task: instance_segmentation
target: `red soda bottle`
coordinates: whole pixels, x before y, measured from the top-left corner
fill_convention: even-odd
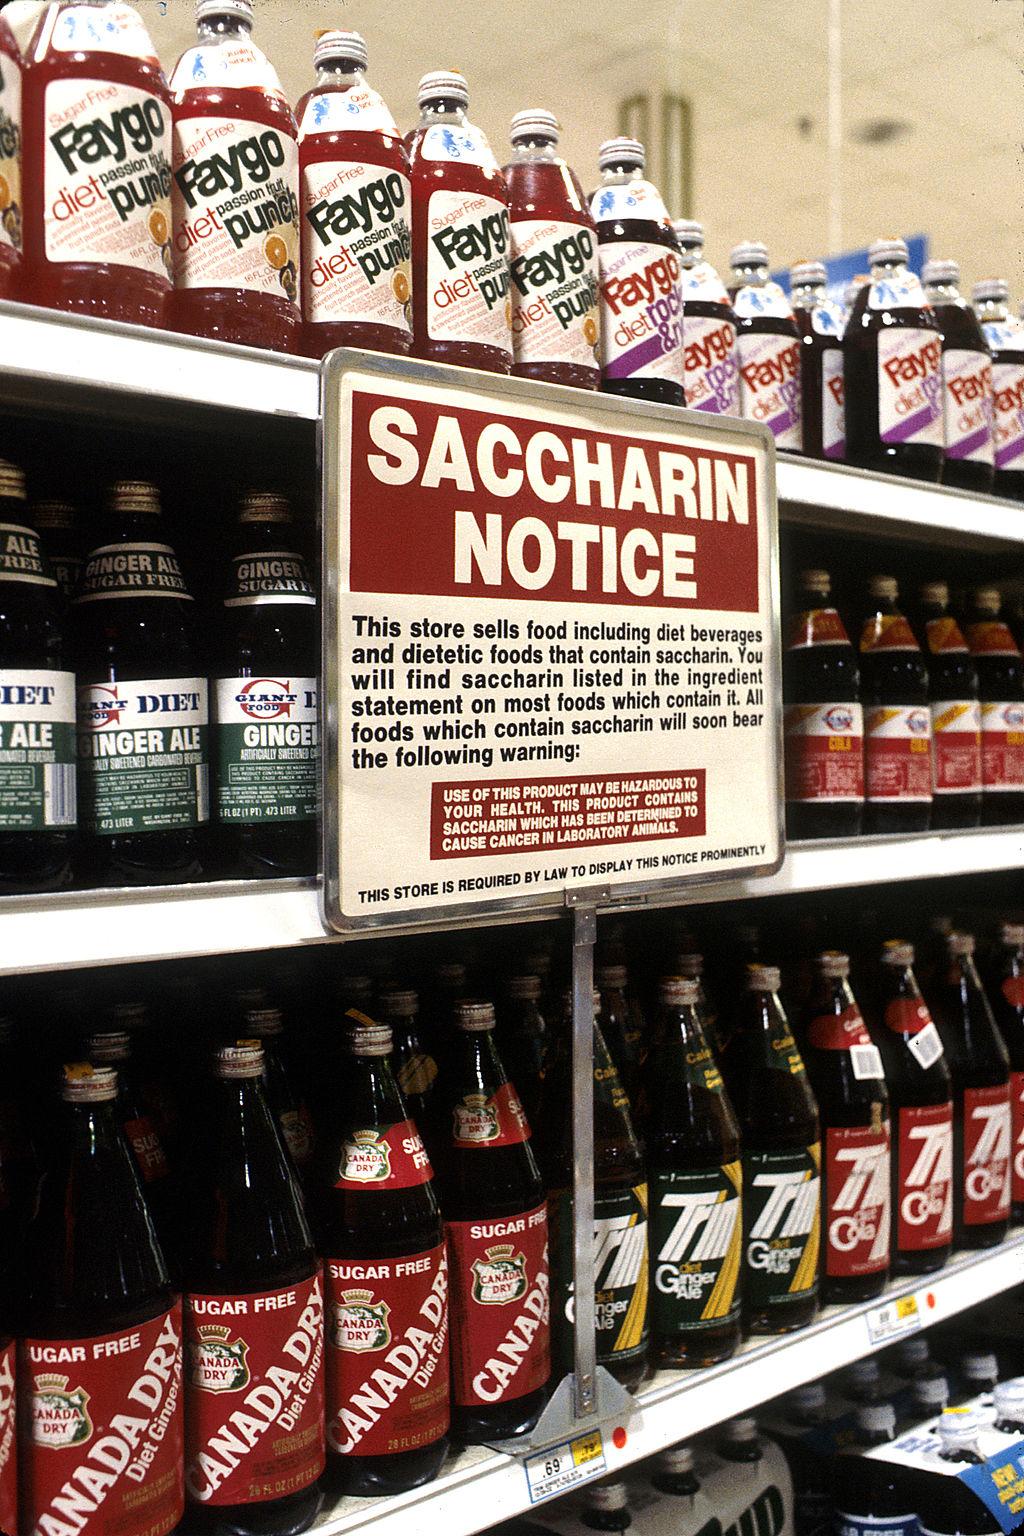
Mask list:
[[[683,386],[683,311],[680,258],[677,241],[659,191],[644,177],[645,147],[633,138],[614,138],[602,144],[598,155],[602,181],[590,202],[597,228],[600,282],[602,390],[606,393],[676,405],[685,405]]]
[[[786,649],[783,656],[786,806],[787,834],[793,839],[857,835],[861,828],[864,805],[864,739],[858,661],[838,611],[830,602],[831,582],[828,571],[806,569],[798,574],[798,589],[786,630]]]
[[[1024,323],[1010,314],[1008,304],[1009,288],[1004,279],[986,279],[972,286],[972,303],[991,354],[994,415],[993,423],[995,466],[993,489],[995,494],[1024,502]]]
[[[183,1513],[182,1316],[146,1205],[135,1163],[118,1121],[116,1071],[77,1065],[64,1068],[61,1120],[27,1241],[18,1366],[19,1417],[25,1428],[21,1446],[21,1530],[39,1531],[67,1529],[68,1509],[74,1507],[74,1529],[85,1536],[138,1529],[140,1506],[145,1508],[145,1531],[160,1536],[175,1529]]]
[[[530,1129],[513,1086],[509,1083],[494,1042],[495,1014],[491,1003],[466,999],[455,1006],[456,1035],[445,1083],[452,1133],[442,1193],[451,1275],[453,1430],[464,1442],[477,1443],[525,1432],[536,1422],[544,1403],[550,1371],[550,1288],[548,1264],[548,1220],[544,1189],[530,1142]]]
[[[704,226],[697,221],[679,220],[672,224],[679,245],[682,271],[684,361],[684,387],[686,408],[736,416],[740,415],[740,385],[736,323],[725,287],[715,268],[704,258]]]
[[[850,956],[828,950],[815,958],[815,984],[807,1006],[802,1051],[821,1116],[823,1151],[822,1279],[825,1304],[861,1302],[880,1293],[888,1278],[890,1249],[890,1109],[882,1062],[849,984]]]
[[[761,242],[743,242],[732,250],[730,258],[733,281],[729,291],[737,322],[742,415],[771,429],[777,448],[799,453],[803,451],[800,335],[789,301],[781,287],[768,278],[768,248]]]
[[[861,686],[865,715],[865,777],[866,785],[865,832],[894,833],[928,830],[932,801],[931,720],[928,696],[928,672],[911,627],[897,607],[898,584],[891,576],[872,576],[869,583],[869,602],[860,637]]]
[[[970,933],[952,932],[947,939],[948,964],[944,974],[937,980],[932,1001],[950,1064],[955,1098],[954,1141],[954,1220],[956,1240],[960,1246],[972,1248],[992,1246],[1005,1238],[1011,1209],[1011,1121],[1008,1053],[974,965],[975,939]]]
[[[199,1131],[186,1177],[181,1261],[185,1293],[185,1478],[190,1526],[226,1536],[286,1536],[306,1529],[319,1508],[317,1481],[324,1469],[323,1300],[321,1273],[291,1164],[262,1088],[263,1052],[259,1044],[247,1043],[215,1052],[213,1093],[197,1123]]]
[[[796,263],[790,270],[792,308],[801,340],[801,386],[803,413],[803,451],[807,456],[840,462],[845,456],[844,359],[843,338],[846,320],[842,307],[827,297],[827,270],[821,262]]]
[[[516,376],[595,390],[600,384],[597,238],[593,219],[575,174],[558,153],[559,125],[552,113],[532,108],[513,116],[510,133],[514,154],[504,171],[510,204],[512,333],[515,359],[512,371]]]
[[[296,122],[273,67],[251,40],[253,8],[249,0],[197,0],[197,43],[182,54],[170,79],[174,100],[173,186],[174,292],[167,304],[167,327],[190,334],[289,352],[298,350],[301,318],[298,302],[298,155]]]
[[[915,949],[908,943],[889,939],[882,949],[877,1002],[878,1029],[875,1037],[882,1053],[892,1117],[892,1261],[895,1274],[926,1273],[941,1268],[948,1258],[952,1239],[953,1113],[951,1078],[941,1039],[917,985],[913,969]]]
[[[506,184],[484,133],[465,117],[469,99],[466,79],[458,72],[434,71],[422,76],[418,92],[421,121],[407,140],[413,199],[413,350],[418,357],[503,374],[511,372],[512,352],[509,259],[510,243],[508,197]]]
[[[327,1438],[329,1455],[350,1494],[400,1493],[434,1479],[445,1456],[449,1421],[448,1276],[442,1223],[430,1160],[400,1092],[393,1069],[391,1029],[352,1009],[346,1016],[346,1075],[343,1093],[319,1146],[313,1198],[318,1241],[327,1267]],[[386,1402],[379,1394],[377,1383],[385,1375],[391,1385]]]
[[[871,281],[860,290],[854,302],[845,336],[845,388],[848,460],[860,467],[934,481],[940,479],[943,463],[941,340],[939,325],[917,276],[907,268],[908,247],[902,239],[881,239],[870,246]]]
[[[23,261],[18,296],[28,302],[99,317],[160,327],[171,286],[170,210],[171,95],[146,28],[135,10],[117,0],[59,0],[44,7],[26,58],[22,102]],[[140,167],[127,177],[119,173],[129,159]]]
[[[924,267],[923,276],[926,298],[933,308],[942,332],[942,388],[944,443],[943,484],[978,491],[991,492],[994,479],[992,356],[976,315],[959,293],[960,271],[958,263],[948,260],[931,260]]]
[[[997,1026],[1007,1047],[1010,1063],[1011,1130],[1011,1184],[1012,1216],[1015,1225],[1024,1220],[1024,924],[1006,922],[1001,925],[999,964],[988,991]]]
[[[931,823],[932,828],[976,827],[981,819],[982,797],[981,713],[977,671],[960,628],[949,610],[949,594],[946,582],[932,582],[921,587],[916,632],[928,669],[929,702],[932,732],[932,779],[933,799]]]
[[[318,36],[314,49],[316,83],[298,103],[301,230],[301,290],[305,353],[318,359],[335,347],[350,346],[406,355],[412,344],[410,190],[407,159],[399,131],[382,97],[366,82],[367,46],[359,32],[330,30]]]
[[[16,41],[5,19],[0,14],[0,299],[15,297],[20,267],[22,241],[21,142],[21,122],[22,60]],[[0,1514],[0,1529],[4,1528]]]
[[[981,707],[983,804],[981,821],[987,825],[1015,824],[1024,820],[1024,661],[1010,630],[1001,616],[1001,600],[997,588],[982,588],[974,591],[965,634],[977,669]]]

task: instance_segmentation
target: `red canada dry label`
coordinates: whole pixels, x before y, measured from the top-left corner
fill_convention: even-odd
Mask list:
[[[140,1116],[124,1123],[123,1129],[133,1152],[136,1164],[143,1181],[147,1184],[158,1181],[168,1175],[169,1170],[164,1150],[158,1134],[148,1116]]]
[[[183,1513],[182,1317],[178,1303],[168,1312],[112,1334],[65,1340],[23,1339],[19,1347],[18,1391],[22,1436],[20,1449],[21,1529],[36,1536],[121,1536],[127,1532],[163,1536],[176,1527]]]
[[[389,1126],[353,1130],[344,1142],[334,1187],[342,1189],[399,1189],[427,1183],[433,1178],[432,1168],[421,1138],[412,1121],[407,1120]]]
[[[449,1423],[448,1269],[444,1245],[423,1252],[389,1259],[327,1260],[327,1439],[332,1450],[341,1455],[390,1455],[418,1449],[437,1442],[447,1431]]]
[[[786,800],[792,802],[860,803],[864,798],[863,715],[860,703],[834,703],[789,705],[784,710]]]
[[[1011,1197],[1014,1205],[1024,1204],[1024,1072],[1014,1072],[1010,1073],[1010,1081],[1012,1158],[1011,1175]]]
[[[529,1212],[492,1220],[449,1222],[446,1227],[452,1276],[452,1382],[454,1401],[460,1406],[482,1407],[519,1398],[543,1386],[550,1376],[550,1313],[547,1208],[545,1202]]]
[[[929,619],[926,624],[926,638],[928,651],[934,655],[953,653],[959,654],[968,652],[966,641],[955,619],[949,615],[944,617]]]
[[[982,1225],[1007,1220],[1010,1210],[1011,1107],[1009,1085],[965,1089],[963,1099],[963,1211],[965,1225]]]
[[[805,610],[792,615],[787,626],[785,641],[786,649],[793,650],[825,645],[849,644],[848,635],[837,610],[830,608]]]
[[[828,1127],[825,1136],[825,1262],[827,1276],[844,1278],[881,1273],[888,1267],[890,1240],[890,1141],[888,1119],[879,1126]]]
[[[987,620],[970,624],[967,629],[967,637],[972,655],[997,655],[1019,657],[1021,653],[1007,625],[999,620]]]
[[[930,802],[932,797],[931,738],[930,712],[927,706],[894,706],[876,706],[867,711],[865,719],[865,775],[866,797],[869,802]]]
[[[897,1247],[900,1252],[921,1251],[944,1246],[951,1242],[952,1224],[953,1114],[951,1101],[934,1105],[901,1107],[898,1112],[897,1168],[894,1192],[897,1224]]]
[[[860,653],[884,651],[918,651],[918,646],[906,617],[898,614],[872,614],[865,619],[860,640]]]
[[[186,1489],[190,1500],[213,1506],[263,1502],[292,1494],[314,1483],[324,1470],[323,1291],[319,1270],[313,1276],[278,1290],[231,1295],[188,1295],[185,1302],[186,1376]]]
[[[530,1138],[530,1128],[521,1104],[513,1086],[506,1082],[489,1098],[479,1093],[466,1094],[453,1108],[453,1143],[455,1147],[466,1148],[481,1146],[505,1146],[524,1142]]]
[[[15,1345],[13,1341],[0,1341],[0,1531],[11,1536],[18,1530],[17,1519],[16,1403],[15,1380]]]
[[[938,795],[952,793],[980,792],[982,786],[981,709],[977,699],[933,702],[930,707],[932,731],[933,792]]]

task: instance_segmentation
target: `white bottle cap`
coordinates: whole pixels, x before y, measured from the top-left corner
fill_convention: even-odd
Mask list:
[[[798,573],[798,587],[801,592],[807,593],[811,592],[820,594],[829,595],[831,588],[831,581],[829,572],[819,569],[805,569]]]
[[[989,1421],[979,1410],[947,1406],[938,1422],[938,1431],[944,1447],[959,1447],[972,1444]]]
[[[595,979],[598,987],[616,990],[623,990],[628,984],[628,972],[625,965],[617,964],[601,965],[595,969]]]
[[[953,931],[946,936],[946,947],[949,954],[954,957],[965,956],[973,956],[976,947],[974,935],[968,933]],[[982,1354],[972,1354],[964,1357],[962,1364],[964,1373],[970,1379],[982,1379],[989,1374],[984,1367],[991,1361],[992,1370],[991,1374],[995,1374],[995,1361],[994,1356]]]
[[[645,164],[645,147],[640,141],[627,137],[616,137],[603,142],[600,146],[598,157],[599,168],[603,170],[615,165],[634,166],[643,171]]]
[[[894,1357],[900,1369],[914,1369],[928,1362],[930,1358],[929,1342],[923,1337],[914,1337],[900,1342],[895,1348]]]
[[[695,1461],[693,1449],[690,1445],[684,1444],[666,1449],[657,1456],[656,1461],[657,1472],[663,1475],[678,1475],[693,1472]]]
[[[905,941],[899,940],[888,940],[884,943],[881,955],[882,963],[902,968],[914,965],[915,953],[913,945]]]
[[[961,1373],[966,1381],[983,1384],[995,1381],[998,1377],[998,1365],[994,1353],[987,1351],[973,1351],[962,1355],[960,1363]],[[958,933],[949,935],[948,946],[952,954],[974,954],[974,935]]]
[[[923,602],[947,605],[949,600],[948,584],[943,581],[924,583],[920,589],[920,597]]]
[[[320,33],[314,45],[313,61],[316,68],[332,60],[342,60],[354,62],[362,70],[366,70],[368,63],[368,49],[365,40],[358,32],[339,29],[331,29]]]
[[[1000,926],[1000,941],[1003,946],[1009,948],[1017,948],[1024,945],[1024,924],[1005,922]]]
[[[700,994],[700,983],[698,979],[674,976],[660,978],[659,985],[659,994],[660,1000],[671,1006],[694,1006],[698,1003]]]
[[[624,1482],[597,1483],[586,1491],[585,1502],[590,1508],[609,1512],[625,1511],[627,1505],[627,1490]]]
[[[802,1413],[814,1411],[827,1407],[827,1394],[823,1383],[819,1381],[803,1385],[792,1392],[789,1400],[793,1408]]]
[[[998,615],[1001,607],[1001,596],[997,588],[990,587],[976,589],[973,595],[974,604],[979,611]]]
[[[746,983],[746,990],[777,992],[781,984],[781,973],[778,967],[756,964],[752,964],[747,966]]]
[[[850,1367],[847,1378],[850,1386],[858,1390],[872,1389],[878,1386],[880,1382],[880,1371],[878,1361],[872,1357],[854,1362]]]
[[[1024,1418],[1024,1377],[1016,1377],[996,1384],[994,1391],[994,1400],[998,1418]]]
[[[989,300],[998,301],[1006,301],[1009,296],[1009,286],[1006,280],[1001,278],[986,278],[974,283],[972,290],[972,302],[981,302]]]
[[[946,259],[932,259],[925,264],[922,275],[923,282],[927,285],[938,284],[947,284],[958,285],[960,280],[960,270],[959,263],[954,260]]]
[[[803,261],[793,265],[790,269],[790,279],[793,287],[809,285],[827,285],[827,271],[823,263],[816,261]]]
[[[814,962],[815,968],[825,977],[831,979],[848,979],[850,972],[850,959],[847,954],[837,951],[824,951],[815,957]]]
[[[681,219],[673,222],[673,229],[679,241],[683,244],[704,246],[705,241],[705,230],[703,224],[698,221]]]
[[[251,26],[255,10],[249,0],[198,0],[196,8],[196,21],[201,22],[216,16],[225,16],[246,22]]]
[[[908,259],[908,249],[905,241],[897,237],[887,237],[876,239],[869,248],[869,259],[872,266],[889,263],[906,263]]]
[[[726,1421],[722,1427],[721,1436],[723,1441],[730,1444],[741,1444],[757,1440],[757,1424],[755,1418],[751,1416],[741,1416]]]
[[[523,140],[538,139],[554,144],[559,143],[560,125],[554,114],[544,109],[532,108],[517,112],[512,118],[510,128],[510,141],[515,144]]]
[[[452,100],[464,107],[469,105],[468,83],[461,73],[454,71],[434,70],[423,75],[419,83],[417,99],[420,109],[432,101],[442,98]]]
[[[895,601],[898,596],[898,584],[895,578],[885,575],[873,575],[869,582],[869,595],[874,598],[889,601]]]
[[[745,241],[735,246],[730,255],[730,264],[733,268],[753,266],[768,266],[768,248],[763,242],[753,241]]]
[[[858,1427],[870,1433],[883,1432],[891,1438],[895,1433],[896,1418],[894,1406],[890,1403],[870,1403],[859,1405],[856,1410],[855,1417]]]
[[[945,1410],[949,1397],[949,1387],[945,1375],[939,1374],[923,1376],[913,1380],[913,1397],[916,1405],[927,1413]]]

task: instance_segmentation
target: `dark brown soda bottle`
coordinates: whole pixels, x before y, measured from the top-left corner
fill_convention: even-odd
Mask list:
[[[319,625],[315,590],[304,559],[297,548],[289,501],[278,494],[252,493],[242,498],[231,566],[222,604],[219,656],[212,686],[217,834],[228,874],[257,878],[314,873],[316,868],[319,767],[318,722]]]
[[[786,811],[787,836],[794,839],[848,836],[860,833],[864,811],[864,739],[858,660],[839,614],[831,600],[831,578],[826,570],[801,570],[786,630],[783,661]]]
[[[890,1402],[874,1402],[858,1405],[844,1453],[834,1457],[832,1464],[832,1489],[835,1512],[833,1527],[835,1536],[867,1536],[868,1532],[884,1529],[891,1536],[914,1536],[919,1529],[916,1513],[918,1490],[903,1467],[863,1454],[892,1442],[896,1436],[896,1410]]]
[[[90,1035],[85,1044],[85,1055],[95,1068],[110,1067],[117,1071],[118,1086],[117,1109],[122,1130],[130,1146],[162,1248],[172,1267],[177,1237],[176,1196],[167,1155],[160,1136],[143,1101],[132,1060],[133,1042],[126,1029],[106,1028]],[[114,1010],[107,1023],[118,1023]]]
[[[801,342],[800,356],[803,417],[803,451],[808,457],[840,462],[845,456],[844,359],[843,338],[846,318],[842,306],[829,299],[827,293],[827,272],[823,263],[810,261],[796,264],[790,269],[791,303]]]
[[[1010,1065],[1011,1132],[1011,1214],[1014,1225],[1024,1221],[1024,924],[1006,922],[1000,925],[998,960],[988,986],[988,994],[997,1026],[1007,1048]]]
[[[974,591],[964,632],[978,673],[981,710],[983,794],[981,819],[984,825],[1008,825],[1024,821],[1024,659],[1002,614],[999,590],[988,587]]]
[[[0,458],[0,895],[58,890],[71,880],[71,854],[76,824],[76,774],[74,740],[74,676],[62,602],[55,577],[43,553],[27,510],[25,478],[21,468]]]
[[[551,1034],[548,1023],[541,1012],[542,986],[540,978],[534,975],[517,974],[508,978],[504,990],[504,999],[497,1012],[498,1021],[497,1036],[502,1058],[530,1125],[537,1125],[543,1080],[551,1047]]]
[[[720,1011],[716,998],[707,981],[704,955],[694,950],[686,950],[676,956],[674,963],[675,974],[684,979],[696,981],[698,988],[695,1007],[700,1025],[711,1048],[719,1059],[727,1046],[731,1028],[732,1020]]]
[[[449,1426],[448,1272],[443,1228],[431,1163],[399,1089],[393,1069],[391,1029],[352,1009],[345,1017],[346,1073],[331,1120],[322,1133],[311,1197],[318,1243],[327,1270],[327,1445],[332,1471],[348,1493],[367,1496],[401,1492],[432,1481],[444,1460]],[[373,1378],[388,1371],[395,1397],[381,1400]]]
[[[451,1273],[453,1434],[466,1443],[481,1443],[523,1433],[534,1425],[544,1404],[550,1371],[548,1224],[544,1187],[530,1143],[530,1128],[498,1054],[494,1039],[495,1013],[490,1002],[465,999],[456,1005],[454,1038],[444,1086],[451,1133],[441,1194]],[[511,1347],[498,1353],[506,1339]]]
[[[821,1116],[823,1164],[822,1226],[822,1286],[825,1305],[865,1301],[882,1291],[889,1273],[891,1197],[890,1184],[890,1109],[882,1061],[849,984],[850,956],[837,951],[825,951],[816,957],[814,986],[806,1008],[801,1048]]]
[[[70,603],[75,595],[85,556],[77,509],[71,501],[63,498],[48,497],[43,499],[33,499],[31,506],[31,523],[38,531],[44,552],[65,603]]]
[[[803,448],[800,336],[789,301],[781,287],[770,278],[768,248],[759,241],[746,241],[733,248],[730,257],[732,276],[729,292],[736,320],[742,416],[770,428],[777,448],[800,454]]]
[[[993,431],[993,392],[991,355],[977,316],[959,292],[960,270],[957,261],[932,259],[924,266],[923,279],[926,297],[933,309],[942,333],[942,383],[944,458],[942,484],[986,493],[992,491],[994,468]]]
[[[324,1469],[324,1309],[321,1271],[291,1164],[264,1092],[262,1046],[250,1043],[217,1049],[212,1090],[198,1123],[185,1180],[181,1263],[184,1291],[186,1362],[185,1403],[186,1430],[185,1475],[190,1527],[224,1536],[291,1536],[308,1528],[320,1506],[317,1482]]]
[[[389,1026],[392,1032],[392,1061],[394,1074],[409,1115],[424,1141],[436,1173],[435,1147],[442,1139],[441,1115],[438,1100],[438,1065],[420,1020],[419,997],[415,990],[392,986],[381,993],[379,1011],[381,1023]]]
[[[909,270],[907,245],[900,239],[881,239],[870,246],[871,282],[862,287],[853,303],[845,335],[845,396],[848,461],[858,467],[938,482],[943,468],[942,380],[941,373],[942,341],[938,322],[916,274]]]
[[[740,1339],[740,1270],[743,1242],[740,1128],[700,1018],[698,978],[666,977],[660,982],[658,1023],[646,1067],[647,1140],[651,1197],[651,1306],[652,1363],[659,1368],[703,1367],[733,1355]]]
[[[972,291],[972,304],[991,354],[994,416],[993,425],[995,468],[993,490],[996,495],[1024,502],[1024,330],[1009,310],[1009,286],[1003,278],[988,278],[974,284]]]
[[[740,1122],[743,1171],[744,1250],[740,1281],[745,1329],[751,1334],[785,1334],[808,1323],[818,1311],[820,1240],[820,1126],[818,1110],[806,1070],[778,995],[781,979],[777,967],[755,964],[748,967],[745,991],[739,1005],[736,1029],[724,1056],[725,1079]]]
[[[77,1064],[64,1069],[62,1109],[26,1243],[21,1290],[18,1365],[19,1417],[27,1432],[21,1442],[20,1495],[22,1531],[58,1529],[66,1523],[69,1496],[74,1501],[75,1519],[97,1530],[137,1530],[140,1504],[145,1507],[145,1531],[160,1536],[175,1529],[183,1513],[182,1315],[146,1204],[136,1166],[118,1120],[116,1071]]]
[[[85,863],[93,883],[103,885],[165,884],[197,879],[202,872],[201,831],[209,815],[208,766],[208,692],[206,667],[200,660],[193,603],[173,549],[162,540],[160,497],[154,484],[123,480],[112,487],[108,499],[109,535],[88,557],[76,600],[80,822],[86,838]]]
[[[620,1081],[631,1105],[636,1106],[639,1092],[641,1072],[646,1046],[644,1020],[639,1001],[631,989],[628,968],[621,964],[597,965],[595,972],[595,981],[600,997],[599,1025],[607,1048],[616,1067]]]
[[[914,946],[899,940],[887,940],[883,947],[878,977],[875,1038],[882,1055],[892,1119],[892,1269],[895,1274],[929,1273],[942,1267],[949,1256],[952,1241],[953,1121],[952,1084],[943,1044],[914,977]]]
[[[597,1019],[601,996],[595,992],[593,1039],[594,1191],[595,1244],[593,1274],[595,1297],[597,1360],[630,1391],[638,1387],[645,1373],[648,1342],[648,1188],[642,1147],[634,1129],[630,1105]],[[557,1055],[545,1080],[540,1159],[547,1192],[551,1243],[551,1325],[555,1378],[573,1369],[574,1290],[573,1285],[573,1186],[575,1165],[571,1133],[572,1069],[571,997],[566,999],[565,1027],[560,1036]]]
[[[947,968],[937,981],[930,1000],[949,1061],[954,1091],[954,1226],[956,1243],[963,1248],[990,1247],[1005,1238],[1011,1209],[1011,1122],[1008,1053],[974,965],[975,939],[970,933],[952,932],[947,939]]]
[[[13,1021],[0,1014],[0,1530],[14,1535],[17,1530],[16,1340],[15,1263],[23,1249],[26,1225],[35,1199],[36,1169],[21,1100],[22,1076],[18,1069]]]
[[[932,582],[921,586],[915,629],[928,670],[928,685],[932,738],[932,781],[933,799],[931,825],[934,829],[978,826],[981,818],[982,796],[981,713],[977,670],[957,621],[949,611],[949,589],[945,582]]]
[[[262,987],[239,990],[234,996],[236,1035],[240,1042],[258,1041],[263,1050],[263,1081],[264,1091],[280,1135],[297,1171],[302,1175],[310,1165],[314,1150],[314,1126],[309,1110],[297,1085],[284,1051],[285,1022],[283,1013]]]
[[[928,696],[928,671],[911,627],[897,607],[898,585],[891,576],[873,576],[869,583],[869,599],[860,637],[861,692],[865,722],[865,832],[877,834],[895,834],[928,830],[932,804],[931,720]]]

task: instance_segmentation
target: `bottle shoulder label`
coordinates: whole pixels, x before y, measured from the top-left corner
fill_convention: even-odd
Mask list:
[[[667,211],[660,193],[652,183],[640,178],[626,182],[599,187],[592,196],[590,208],[596,223],[640,220],[667,225],[669,221]]]
[[[883,651],[910,651],[917,652],[919,648],[909,623],[902,614],[870,614],[865,619],[860,636],[860,653],[865,654]]]
[[[451,1268],[452,1348],[452,1397],[459,1406],[486,1408],[527,1395],[546,1384],[550,1374],[550,1296],[547,1207],[544,1203],[518,1215],[490,1220],[447,1222],[446,1227]]]
[[[305,559],[293,550],[269,550],[244,553],[233,557],[224,604],[226,608],[280,604],[315,606],[316,596]]]
[[[430,161],[442,161],[475,165],[489,171],[498,171],[498,165],[485,134],[475,125],[465,122],[461,124],[433,124],[427,128],[418,146],[418,157]]]
[[[227,40],[211,46],[201,44],[185,51],[178,60],[170,80],[171,89],[177,101],[182,101],[190,88],[258,89],[285,100],[277,72],[263,53],[250,39],[241,37]]]
[[[684,265],[681,279],[685,301],[721,304],[727,311],[731,307],[727,291],[716,269],[708,261],[700,261],[689,268]]]
[[[31,528],[21,524],[0,522],[0,582],[15,582],[55,590],[57,586],[56,578],[50,571],[45,560],[38,536]]]
[[[743,1237],[741,1163],[735,1162],[697,1172],[654,1168],[651,1175],[651,1286],[652,1327],[658,1339],[670,1339],[737,1320],[739,1313],[739,1277]]]
[[[410,336],[411,332],[411,264],[410,183],[407,174],[391,165],[375,163],[372,147],[361,160],[310,161],[301,168],[303,314],[311,323],[351,323],[385,325]]]
[[[745,319],[770,317],[793,320],[793,313],[789,300],[781,286],[771,280],[762,285],[746,284],[737,289],[733,297],[732,306],[737,317]]]
[[[819,1050],[849,1053],[854,1077],[859,1081],[880,1080],[885,1077],[880,1054],[872,1039],[858,1007],[853,1005],[838,1013],[828,1013],[815,1016],[807,1027],[810,1045]]]
[[[787,650],[795,650],[827,645],[850,645],[849,637],[838,611],[832,607],[802,610],[791,615],[786,627],[785,644]]]
[[[950,614],[942,617],[927,620],[925,627],[927,648],[931,655],[958,654],[968,654],[967,643],[957,621]]]
[[[300,144],[306,137],[321,133],[360,132],[384,135],[396,139],[400,138],[399,129],[390,111],[380,94],[364,81],[346,90],[330,90],[312,93],[305,106],[299,126]]]
[[[981,656],[993,655],[1018,658],[1021,654],[1008,626],[1002,620],[985,620],[968,624],[966,631],[966,636],[972,655]]]
[[[846,315],[842,305],[826,298],[814,306],[810,313],[812,330],[817,335],[841,340],[844,334],[846,325]],[[839,356],[841,368],[842,353],[840,349],[831,349]]]
[[[919,277],[908,268],[904,268],[900,273],[870,282],[867,308],[875,310],[906,308],[916,310],[931,309]]]
[[[91,552],[86,561],[75,601],[79,603],[108,599],[157,597],[192,601],[177,556],[169,545],[157,543],[125,542],[98,547]]]
[[[21,137],[22,72],[18,62],[6,52],[0,51],[0,187],[6,186],[6,195],[0,207],[0,246],[6,246],[20,252],[22,245]]]
[[[354,1129],[345,1139],[335,1180],[335,1189],[381,1189],[388,1190],[413,1187],[429,1183],[434,1178],[431,1163],[419,1133],[410,1119],[388,1126]]]
[[[58,52],[108,53],[158,63],[157,55],[147,29],[138,12],[128,4],[112,3],[99,8],[93,5],[52,6],[55,13],[48,45]],[[38,61],[46,49],[46,34],[44,30],[36,57]]]

